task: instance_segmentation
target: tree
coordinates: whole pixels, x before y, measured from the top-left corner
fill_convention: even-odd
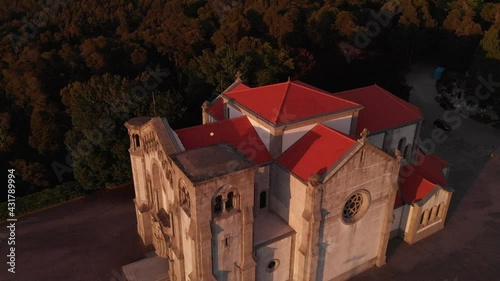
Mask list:
[[[494,59],[496,60],[500,60],[500,50],[499,29],[492,25],[490,29],[484,33],[484,37],[481,41],[481,46],[484,50],[486,53],[486,58]]]
[[[10,151],[15,140],[15,138],[12,134],[11,129],[11,116],[9,112],[1,112],[0,115],[0,153]]]
[[[458,36],[467,36],[478,35],[482,34],[482,29],[479,23],[476,23],[474,20],[475,15],[474,6],[477,4],[471,5],[467,0],[459,0],[452,4],[452,9],[446,18],[443,23],[443,28],[444,28],[453,32]]]
[[[131,175],[128,151],[127,133],[123,124],[131,117],[140,116],[165,115],[173,121],[181,115],[184,110],[181,103],[180,95],[172,91],[163,92],[158,90],[154,92],[156,106],[153,106],[152,93],[146,90],[136,81],[130,81],[116,75],[105,74],[101,76],[94,76],[88,81],[83,83],[79,82],[72,83],[61,91],[63,102],[67,107],[73,126],[66,136],[66,143],[71,149],[75,177],[85,189],[97,189],[129,182]]]

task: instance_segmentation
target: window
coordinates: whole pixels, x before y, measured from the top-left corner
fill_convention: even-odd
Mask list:
[[[403,155],[405,159],[410,160],[411,156],[411,144],[407,144],[409,145],[405,145],[407,146],[405,147]]]
[[[421,226],[425,226],[427,224],[429,217],[430,212],[429,211],[427,208],[422,214],[421,216],[421,220],[420,222]]]
[[[368,192],[364,190],[360,190],[349,196],[344,206],[342,216],[344,223],[353,223],[357,221],[363,217],[366,212],[368,208],[370,197]]]
[[[438,208],[439,207],[435,206],[431,209],[430,219],[428,220],[432,221],[435,220],[437,214],[437,210]]]
[[[398,145],[398,147],[397,147],[400,152],[403,153],[403,149],[405,146],[406,142],[406,138],[404,137],[400,139]]]
[[[228,235],[226,235],[223,242],[224,242],[223,245],[224,243],[224,247],[229,247],[231,243],[231,237],[228,233]]]
[[[444,202],[440,203],[438,207],[437,214],[438,219],[443,219],[445,209]]]
[[[215,198],[214,207],[214,213],[218,213],[222,212],[222,196],[220,195]]]
[[[234,193],[232,192],[230,192],[227,197],[226,206],[226,210],[229,211],[233,209],[234,205]]]
[[[135,147],[135,148],[139,148],[140,146],[140,140],[139,135],[135,134],[133,136]]]
[[[266,271],[271,272],[275,271],[279,266],[279,260],[275,259],[271,261],[267,264],[266,269]]]
[[[260,208],[265,208],[267,204],[267,195],[266,191],[262,191],[260,194]]]

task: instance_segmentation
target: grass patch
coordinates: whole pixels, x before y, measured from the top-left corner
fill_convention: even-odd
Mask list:
[[[17,216],[28,213],[73,199],[82,196],[86,194],[85,190],[80,186],[78,182],[67,182],[55,187],[21,197],[16,197],[14,213]],[[8,217],[8,202],[0,202],[0,221],[5,221]]]

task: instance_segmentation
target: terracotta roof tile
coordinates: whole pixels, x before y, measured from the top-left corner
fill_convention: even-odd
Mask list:
[[[353,147],[356,141],[350,137],[326,126],[319,124],[314,127],[276,159],[278,162],[306,182],[310,176],[315,173],[321,176]]]
[[[423,119],[422,114],[419,108],[399,98],[382,88],[376,85],[371,86],[345,91],[336,93],[333,95],[361,104],[364,108],[359,113],[357,124],[357,134],[360,134],[365,127],[370,132],[378,132],[393,127],[395,127]]]
[[[224,119],[224,107],[223,100],[220,96],[215,99],[209,104],[208,113],[210,114],[219,120],[219,121]],[[229,91],[230,92],[240,91],[243,90],[249,89],[251,88],[243,84],[238,84],[238,85]]]
[[[400,187],[401,193],[398,192],[395,201],[395,207],[403,206],[403,200],[409,204],[422,199],[428,195],[434,188],[437,184],[443,187],[447,185],[442,169],[448,165],[445,161],[434,155],[426,155],[419,151],[418,158],[419,165],[408,165],[400,169]]]
[[[331,94],[304,83],[297,81],[290,81],[286,82],[244,90],[232,91],[224,94],[224,95],[257,114],[273,124],[279,124],[301,120],[324,114],[343,111],[349,109],[360,108],[359,104],[331,95]]]
[[[243,154],[255,163],[262,164],[272,160],[270,154],[246,116],[240,117],[202,125],[176,130],[176,132],[185,149],[188,150],[215,144],[224,143],[229,143],[235,147]]]

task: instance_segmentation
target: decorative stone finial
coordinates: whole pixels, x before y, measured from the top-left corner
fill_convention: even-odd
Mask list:
[[[204,101],[202,105],[202,109],[205,111],[208,110],[209,106],[209,102],[208,101]]]
[[[313,186],[316,187],[320,185],[321,183],[321,179],[319,175],[317,174],[312,174],[308,179],[309,183]]]
[[[396,148],[395,151],[395,155],[398,162],[402,162],[401,161],[403,158],[400,150]]]
[[[365,127],[362,132],[360,134],[361,138],[361,142],[364,143],[366,142],[367,136],[369,132],[368,131]]]

